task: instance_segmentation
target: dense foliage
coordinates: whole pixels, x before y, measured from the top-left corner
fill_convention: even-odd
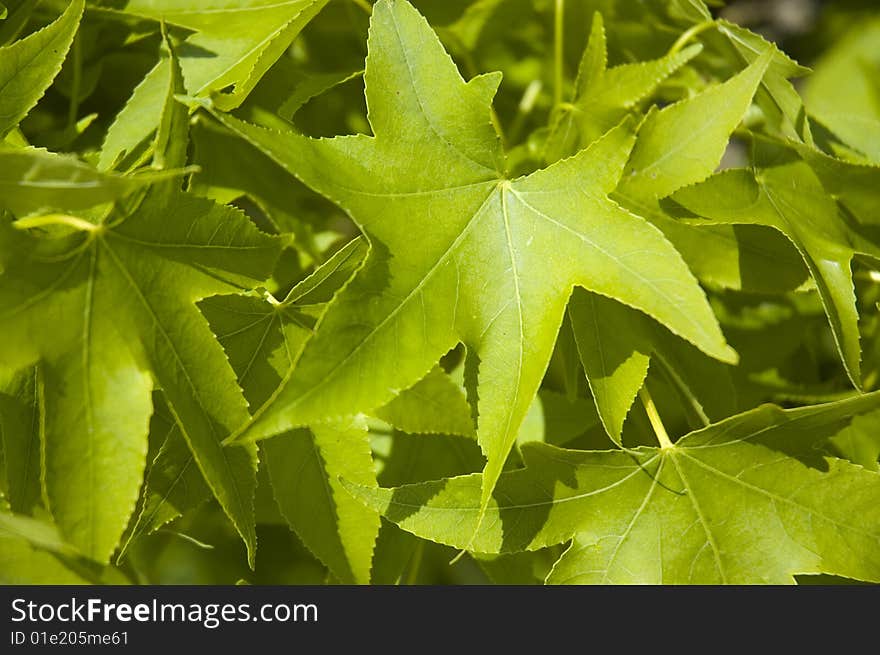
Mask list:
[[[760,33],[746,29],[747,15],[700,0],[421,0],[1,0],[0,42],[0,583],[277,583],[779,583],[880,579],[880,224],[880,13],[847,2],[823,8],[797,29],[767,13]],[[783,52],[789,46],[813,71]]]

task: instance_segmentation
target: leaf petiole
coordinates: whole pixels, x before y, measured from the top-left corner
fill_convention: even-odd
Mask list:
[[[650,422],[660,445],[661,449],[669,449],[675,447],[670,439],[663,424],[653,400],[646,387],[643,386],[639,391],[639,396],[643,404]]]
[[[701,33],[715,26],[715,20],[707,20],[692,26],[680,35],[670,48],[667,54],[669,56],[676,54],[682,50],[692,39]]]
[[[558,106],[562,101],[563,69],[563,38],[564,16],[564,0],[555,0],[554,23],[554,106]]]
[[[77,217],[65,214],[47,214],[38,216],[30,217],[18,220],[13,223],[14,227],[21,230],[52,225],[65,225],[81,231],[94,232],[101,230],[102,226],[98,225]]]

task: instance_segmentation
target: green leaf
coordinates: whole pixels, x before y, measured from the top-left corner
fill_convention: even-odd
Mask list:
[[[730,79],[695,96],[649,114],[640,128],[637,140],[618,189],[620,195],[636,203],[643,199],[663,198],[682,187],[703,180],[713,172],[720,161],[725,150],[729,136],[742,119],[775,53],[775,48],[769,48],[744,70]]]
[[[274,494],[282,514],[304,543],[331,571],[336,578],[345,583],[365,584],[369,582],[374,545],[379,531],[379,516],[367,509],[344,490],[340,478],[358,478],[361,484],[376,486],[366,424],[356,420],[351,422],[316,426],[310,430],[300,429],[274,437],[263,444]]]
[[[164,202],[148,197],[134,213],[97,225],[82,221],[82,229],[61,238],[51,238],[2,227],[0,249],[4,272],[0,282],[0,321],[5,337],[0,349],[13,366],[27,364],[41,357],[52,367],[55,387],[46,397],[70,404],[69,417],[77,419],[73,431],[59,420],[54,444],[79,452],[109,453],[102,463],[112,470],[113,443],[139,443],[140,469],[135,479],[132,458],[126,506],[130,513],[143,472],[150,387],[143,383],[142,360],[162,387],[206,480],[252,549],[254,542],[252,503],[257,457],[253,447],[221,447],[221,438],[248,418],[247,408],[225,356],[193,303],[208,295],[234,289],[223,275],[239,280],[263,280],[278,253],[276,241],[258,232],[240,212],[179,194]],[[113,494],[58,484],[56,493],[79,498],[86,504],[112,500],[121,510],[115,520],[117,540],[128,517],[121,515],[122,501]],[[87,457],[83,467],[61,463],[47,472],[82,475],[84,480],[96,480],[88,470],[97,463]],[[113,545],[109,530],[91,555],[106,560]],[[119,421],[127,412],[144,418],[120,425],[142,425],[137,431],[119,430]],[[66,537],[78,522],[55,515]],[[102,348],[92,346],[95,338],[108,340]],[[105,520],[97,511],[88,516]],[[46,415],[57,416],[51,407]],[[102,420],[100,427],[89,421]]]
[[[27,540],[31,544],[44,550],[62,555],[75,555],[77,551],[64,541],[55,526],[42,520],[0,510],[0,534],[7,536],[17,536]]]
[[[278,60],[303,28],[326,5],[326,0],[290,0],[286,2],[261,1],[248,3],[239,7],[214,0],[196,0],[186,3],[170,0],[151,2],[144,0],[129,0],[122,9],[128,13],[196,31],[179,48],[180,62],[190,95],[214,95],[214,105],[228,111],[240,105],[273,64]],[[101,153],[99,168],[106,170],[136,154],[157,127],[156,118],[164,104],[170,80],[168,60],[158,62],[135,89],[123,110],[117,116],[107,133]]]
[[[162,30],[163,43],[168,52],[168,65],[170,72],[168,84],[164,95],[162,109],[153,147],[153,157],[152,166],[159,169],[180,168],[186,165],[189,140],[189,109],[182,103],[177,101],[177,97],[185,94],[183,75],[178,57],[163,23]],[[173,196],[174,192],[180,190],[180,185],[163,184],[165,195]]]
[[[30,214],[54,210],[75,211],[114,201],[159,181],[181,176],[181,171],[146,172],[128,176],[103,173],[73,156],[53,153],[38,148],[26,148],[19,150],[0,150],[0,205],[22,218]]]
[[[880,473],[880,431],[880,412],[872,412],[854,418],[851,424],[832,437],[830,441],[836,450],[849,460],[869,470]]]
[[[774,54],[755,96],[755,102],[762,110],[764,117],[774,128],[796,140],[812,144],[812,136],[802,100],[788,78],[801,77],[811,72],[777,49],[760,35],[723,19],[716,22],[718,34],[723,39],[713,39],[711,34],[706,37],[708,41],[726,54],[725,59],[750,64],[769,50]]]
[[[108,129],[102,146],[97,165],[98,169],[104,171],[114,168],[129,169],[130,157],[139,155],[135,163],[150,153],[143,151],[149,138],[156,130],[158,125],[157,116],[161,111],[171,84],[172,65],[170,58],[158,62],[144,77],[137,86],[123,108],[116,116]]]
[[[340,486],[339,477],[356,478],[363,484],[376,484],[367,428],[362,417],[291,431],[267,441],[262,449],[276,501],[285,519],[307,547],[341,582],[364,584],[369,582],[373,549],[379,529],[379,517],[349,496]],[[228,355],[247,398],[254,404],[265,402],[288,370],[310,332],[308,315],[302,315],[300,308],[329,300],[328,291],[345,283],[353,272],[351,266],[363,252],[363,242],[358,238],[292,290],[283,303],[271,302],[260,298],[239,296],[219,296],[205,300],[200,305]]]
[[[584,291],[573,294],[569,309],[579,354],[600,417],[609,436],[617,445],[621,445],[621,435],[624,421],[634,400],[647,375],[652,351],[650,327],[638,312],[601,296]]]
[[[40,434],[43,428],[43,418],[41,410],[42,380],[39,367],[31,367],[11,376],[9,380],[0,383],[0,432],[4,455],[6,491],[11,511],[22,514],[29,514],[40,501],[41,492],[40,481]]]
[[[434,368],[424,378],[408,389],[404,391],[389,403],[375,411],[375,415],[401,431],[412,434],[425,434],[429,433],[468,436],[473,436],[474,430],[470,408],[463,390],[440,368]]]
[[[107,562],[115,548],[134,508],[142,481],[147,449],[148,422],[152,412],[150,375],[139,366],[125,339],[116,329],[112,313],[105,311],[110,301],[96,284],[98,255],[97,250],[85,258],[82,312],[77,329],[77,340],[70,344],[71,351],[45,366],[45,429],[43,435],[43,482],[49,507],[63,535],[84,554],[99,562]]]
[[[69,547],[64,544],[55,528],[42,522],[11,514],[0,510],[0,584],[8,585],[25,584],[84,584],[90,582],[87,578],[79,575],[63,564],[51,551],[56,550],[70,551]]]
[[[84,6],[84,0],[73,0],[58,19],[43,29],[10,45],[0,48],[0,137],[6,136],[37,103],[60,70],[77,30]]]
[[[413,435],[395,431],[390,435],[373,438],[374,455],[379,465],[378,482],[385,487],[475,472],[482,468],[483,460],[479,448],[474,439],[433,434]],[[374,553],[372,584],[397,584],[411,558],[419,546],[420,540],[389,522],[383,521]]]
[[[828,193],[833,197],[861,223],[867,225],[877,225],[880,221],[876,208],[876,191],[880,186],[880,166],[855,163],[836,158],[811,147],[798,144],[791,144],[802,158],[808,163]]]
[[[245,99],[271,67],[286,51],[308,22],[326,5],[329,0],[302,0],[297,3],[287,3],[298,13],[290,14],[289,20],[265,38],[257,56],[248,55],[228,73],[228,77],[215,80],[212,86],[221,90],[213,95],[213,104],[223,111],[229,111],[238,107]],[[225,92],[222,83],[229,84],[228,80],[232,75],[240,76],[239,67],[247,71],[246,75],[234,83],[234,89],[230,92]],[[245,24],[248,34],[252,34],[258,26],[253,17],[248,17]],[[271,7],[267,7],[259,13],[259,20],[265,20]]]
[[[880,31],[880,21],[876,17],[863,23],[857,23],[843,38],[824,54],[816,65],[814,74],[807,79],[804,91],[806,105],[810,113],[825,125],[846,144],[880,163],[880,95],[877,88],[877,74],[880,61],[876,46]]]
[[[798,287],[806,274],[796,257],[782,240],[767,239],[765,233],[714,225],[694,229],[670,219],[655,201],[685,186],[699,182],[711,175],[721,160],[731,134],[743,118],[759,85],[778,52],[769,46],[742,71],[722,84],[712,86],[693,97],[648,114],[639,130],[638,138],[614,198],[646,217],[662,230],[701,280],[716,286],[755,291],[787,290]],[[773,271],[772,275],[760,275],[763,270]]]
[[[245,102],[235,113],[240,118],[270,127],[274,125],[287,126],[297,112],[312,99],[348,82],[362,77],[364,71],[349,71],[326,73],[307,72],[300,69],[292,59],[282,59],[266,73]]]
[[[578,291],[573,295],[569,308],[579,353],[599,414],[608,435],[620,447],[624,421],[646,377],[652,361],[668,378],[697,427],[733,414],[736,410],[735,392],[729,372],[723,364],[707,358],[684,342],[670,334],[640,312],[585,291]]]
[[[619,127],[576,156],[521,179],[504,178],[502,149],[489,121],[490,100],[500,80],[497,75],[479,76],[465,83],[426,22],[405,2],[383,1],[374,5],[365,75],[367,100],[374,137],[362,135],[315,140],[290,133],[275,133],[220,114],[218,118],[351,214],[369,238],[372,252],[357,276],[336,298],[272,403],[256,411],[255,420],[240,437],[257,438],[334,416],[372,410],[423,377],[446,351],[463,341],[479,369],[477,438],[488,460],[483,494],[486,502],[544,374],[571,289],[577,284],[641,309],[716,358],[733,360],[702,292],[676,251],[649,222],[626,212],[606,197],[618,182],[633,139],[625,126]],[[417,242],[413,241],[413,217],[420,217]]]
[[[216,92],[215,103],[226,111],[239,105],[269,68],[286,50],[305,25],[326,5],[327,0],[251,0],[241,3],[218,0],[127,0],[121,8],[116,2],[113,8],[134,16],[146,18],[195,31],[187,39],[180,53],[186,85],[191,95],[209,95]],[[234,87],[229,93],[226,87]]]
[[[163,399],[155,408],[150,425],[150,442],[159,442],[160,446],[148,466],[141,495],[131,521],[122,540],[116,560],[121,560],[132,543],[141,536],[152,533],[211,498],[211,489],[207,484],[183,435],[180,427]]]
[[[14,227],[33,230],[26,235],[4,226],[0,246],[5,270],[0,282],[0,322],[9,338],[0,348],[15,362],[46,361],[46,417],[43,481],[49,503],[62,534],[88,556],[105,563],[115,548],[134,508],[144,472],[153,379],[161,386],[204,477],[244,539],[252,562],[256,543],[252,498],[256,484],[256,447],[222,447],[222,436],[248,418],[247,406],[223,352],[194,305],[197,300],[247,281],[262,281],[269,273],[279,250],[276,241],[257,231],[240,212],[181,194],[172,183],[155,185],[136,209],[103,215],[97,223],[64,215],[21,220]],[[181,85],[172,54],[172,82],[161,117],[155,155],[161,163],[182,164],[185,160],[188,125],[186,109],[173,100],[173,90]],[[57,315],[81,317],[62,326],[52,325]]]
[[[513,552],[575,540],[548,577],[548,583],[794,583],[793,574],[826,573],[870,581],[880,580],[880,511],[880,476],[842,460],[822,456],[819,447],[854,415],[875,409],[880,401],[878,393],[829,404],[792,410],[764,406],[692,433],[666,449],[641,448],[636,451],[570,451],[534,443],[523,450],[527,468],[502,475],[485,520],[480,523],[481,476],[473,475],[389,489],[376,490],[351,484],[346,485],[356,496],[405,529],[423,537],[484,553]]]
[[[86,559],[73,547],[62,539],[56,527],[48,521],[10,513],[0,509],[0,583],[21,585],[42,584],[128,584],[129,580],[119,571],[110,567],[101,567]]]
[[[697,55],[703,48],[699,45],[694,45],[677,52],[655,60],[626,64],[606,69],[605,35],[601,14],[594,15],[590,39],[580,64],[578,78],[575,85],[576,95],[557,115],[553,123],[546,147],[545,158],[551,162],[572,154],[588,145],[617,124],[642,101],[651,95],[666,78]]]
[[[836,203],[825,191],[817,177],[807,165],[790,154],[766,144],[756,143],[757,171],[738,169],[721,172],[698,185],[681,190],[674,196],[674,200],[696,214],[717,223],[749,223],[765,225],[776,229],[790,239],[801,255],[814,280],[830,323],[841,358],[851,380],[856,387],[861,386],[859,330],[850,262],[857,252],[878,257],[880,250],[861,236],[841,217]]]
[[[747,225],[688,224],[671,218],[661,211],[652,211],[643,206],[644,215],[660,228],[681,254],[699,280],[710,287],[756,293],[779,294],[797,290],[809,281],[809,273],[797,251],[785,237],[776,231],[761,226]]]
[[[363,263],[368,251],[368,243],[361,237],[356,237],[337,251],[325,262],[310,275],[293,287],[285,300],[285,304],[294,304],[305,309],[310,306],[319,306],[331,301],[336,294],[346,285]]]

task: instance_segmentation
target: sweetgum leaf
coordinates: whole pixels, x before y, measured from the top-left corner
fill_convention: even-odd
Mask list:
[[[326,4],[327,0],[291,0],[280,2],[269,0],[226,2],[215,0],[192,0],[186,3],[175,0],[127,0],[121,8],[115,3],[112,9],[194,31],[178,49],[188,93],[194,96],[213,95],[215,104],[227,111],[239,106],[276,61],[280,58],[302,29]],[[123,111],[118,114],[106,136],[98,167],[104,170],[123,160],[124,155],[133,153],[157,128],[156,118],[165,100],[165,92],[170,79],[167,61],[160,61],[144,78],[134,91]]]
[[[375,136],[360,135],[313,140],[291,133],[276,133],[218,113],[218,118],[351,214],[370,240],[371,252],[362,270],[332,303],[293,371],[238,439],[265,437],[290,428],[376,408],[425,375],[441,355],[463,341],[478,374],[477,438],[488,460],[484,484],[486,503],[547,366],[568,298],[576,284],[643,310],[712,356],[732,362],[736,354],[726,345],[702,291],[675,250],[655,227],[609,200],[607,194],[616,187],[633,140],[626,126],[618,127],[574,157],[523,178],[508,181],[504,174],[504,155],[489,119],[490,101],[500,80],[497,75],[482,75],[465,83],[425,20],[405,1],[382,1],[373,7],[365,76],[369,116]]]
[[[70,350],[45,366],[45,430],[43,436],[43,482],[49,507],[66,539],[91,558],[105,563],[114,549],[134,507],[142,480],[147,448],[146,437],[152,406],[151,399],[152,381],[148,373],[139,366],[125,339],[114,326],[112,313],[105,311],[108,301],[96,287],[98,258],[96,252],[83,261],[83,275],[82,316],[76,340],[70,344]]]
[[[355,477],[363,484],[376,486],[367,429],[362,420],[317,426],[310,430],[299,429],[274,437],[263,444],[274,494],[283,515],[302,540],[341,582],[365,584],[369,582],[373,552],[379,529],[379,517],[375,512],[366,508],[344,490],[339,478]]]
[[[658,205],[657,201],[678,189],[703,180],[713,173],[727,147],[730,135],[740,123],[768,70],[775,64],[778,50],[766,43],[762,51],[753,53],[747,68],[728,80],[658,111],[650,111],[640,129],[635,149],[614,198],[652,221],[677,248],[696,275],[703,281],[714,286],[760,292],[781,292],[796,288],[806,279],[806,272],[797,255],[783,239],[770,238],[764,230],[734,229],[730,226],[702,225],[697,229],[671,219]]]
[[[361,417],[287,432],[265,442],[261,451],[268,469],[274,496],[282,515],[306,546],[342,583],[369,583],[373,549],[379,529],[379,516],[353,499],[341,488],[340,477],[359,479],[361,484],[376,486],[368,431]],[[254,404],[264,403],[286,374],[310,333],[314,314],[320,315],[324,303],[349,279],[363,254],[364,241],[357,238],[294,288],[281,304],[257,297],[218,296],[204,300],[200,305],[228,356],[247,398]]]
[[[37,103],[60,70],[77,30],[84,7],[84,0],[73,0],[58,19],[41,30],[10,45],[0,48],[0,138],[16,126]]]
[[[675,194],[674,199],[689,210],[716,223],[753,223],[772,227],[788,237],[800,253],[815,282],[832,330],[842,361],[851,380],[857,388],[861,385],[860,359],[861,353],[857,311],[850,262],[857,252],[878,258],[880,250],[856,231],[843,219],[833,198],[829,196],[809,166],[786,151],[765,142],[756,142],[756,170],[736,169],[721,172],[698,185],[684,189]]]
[[[880,475],[844,461],[822,455],[824,441],[854,416],[877,408],[880,394],[876,393],[838,402],[792,410],[763,406],[694,432],[667,448],[640,448],[635,451],[573,451],[534,443],[523,450],[527,468],[503,474],[482,523],[480,474],[387,489],[373,489],[345,483],[355,495],[406,530],[432,540],[485,553],[514,552],[575,540],[548,577],[549,583],[793,583],[795,574],[826,573],[870,581],[880,580]]]
[[[624,421],[648,372],[652,351],[651,328],[636,311],[595,294],[581,292],[573,294],[569,309],[579,355],[600,417],[609,436],[616,444],[620,445]]]
[[[740,61],[748,65],[769,49],[775,51],[755,97],[755,102],[761,109],[766,120],[778,130],[790,138],[808,143],[812,143],[812,136],[802,100],[789,79],[806,75],[810,70],[800,65],[782,52],[776,49],[763,37],[745,28],[722,19],[717,21],[716,25],[719,38],[715,39],[711,33],[707,36],[707,41],[726,54],[724,59],[728,61]]]
[[[284,53],[305,25],[327,4],[327,0],[254,0],[231,2],[219,0],[192,0],[185,2],[174,0],[128,0],[121,5],[114,3],[111,7],[128,15],[150,19],[193,31],[179,51],[188,93],[195,96],[214,96],[215,103],[227,111],[239,106],[268,70]],[[138,104],[142,112],[149,106],[146,102],[150,96],[142,95]],[[159,100],[153,96],[153,106],[159,105]]]
[[[153,380],[161,386],[205,479],[243,537],[253,561],[255,542],[253,494],[256,483],[256,447],[221,447],[222,435],[248,418],[247,406],[224,354],[193,303],[208,295],[234,289],[241,282],[260,281],[269,275],[278,252],[278,242],[260,232],[239,212],[181,193],[173,181],[154,185],[134,211],[105,214],[97,224],[78,217],[60,216],[61,228],[21,220],[16,227],[32,229],[27,233],[4,224],[0,237],[0,260],[4,270],[0,282],[0,321],[6,338],[0,349],[13,369],[40,359],[46,362],[44,483],[49,503],[62,534],[88,556],[103,563],[112,554],[133,510],[144,472]],[[187,109],[173,100],[173,90],[182,88],[176,58],[172,55],[171,88],[166,95],[154,155],[158,164],[175,166],[186,161]]]
[[[607,58],[604,27],[601,14],[597,12],[594,16],[590,38],[579,68],[579,74],[575,86],[576,96],[557,115],[548,138],[545,156],[551,162],[572,154],[585,147],[617,124],[641,101],[653,93],[663,80],[697,55],[703,48],[699,45],[694,45],[656,60],[626,64],[606,69]]]
[[[332,208],[329,217],[323,204],[314,206],[315,194],[298,182],[291,183],[290,175],[262,152],[222,128],[199,117],[192,130],[195,149],[195,160],[201,169],[193,178],[190,191],[220,201],[229,201],[244,196],[258,205],[279,232],[294,234],[293,246],[306,252],[316,259],[320,257],[320,248],[316,245],[315,234],[333,215]]]
[[[654,209],[655,200],[666,196],[682,186],[702,179],[709,175],[721,159],[730,134],[741,120],[775,53],[775,48],[768,47],[753,63],[736,76],[693,97],[649,114],[640,128],[636,144],[617,192],[624,203],[646,213],[677,245],[684,244],[683,251],[706,255],[706,243],[715,242],[721,235],[680,226]],[[579,352],[604,425],[611,439],[619,443],[624,419],[647,373],[653,348],[651,335],[654,328],[640,313],[628,307],[614,307],[597,296],[576,293],[572,316]],[[610,77],[609,72],[599,73],[605,56],[591,53],[591,49],[605,50],[601,20],[594,19],[593,33],[581,66],[581,76],[589,78],[588,84]],[[635,77],[646,75],[645,85],[664,70],[670,72],[685,62],[686,57],[678,62],[660,60],[653,65],[632,71]],[[613,88],[627,90],[627,84],[618,76],[613,76]],[[714,271],[719,270],[719,262],[713,259],[710,264]]]
[[[876,190],[880,187],[880,166],[847,161],[827,154],[817,149],[801,144],[790,144],[809,165],[828,193],[834,198],[862,224],[871,225],[880,224],[880,214],[877,210]]]
[[[721,160],[730,135],[742,119],[776,51],[774,47],[769,47],[742,71],[724,83],[711,87],[699,94],[649,114],[640,128],[637,140],[618,188],[619,195],[637,204],[641,201],[666,197],[681,187],[701,181],[710,175]]]
[[[97,164],[98,169],[104,171],[114,168],[129,169],[134,162],[129,161],[128,156],[133,155],[145,156],[151,154],[138,151],[144,149],[149,137],[155,133],[158,125],[157,116],[161,111],[172,81],[172,62],[169,58],[160,61],[148,72],[134,90],[123,109],[116,115],[105,136]]]

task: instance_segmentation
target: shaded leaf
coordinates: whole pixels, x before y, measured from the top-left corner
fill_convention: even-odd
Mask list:
[[[75,35],[84,6],[84,0],[73,0],[58,19],[41,30],[10,45],[0,48],[0,133],[0,137],[5,136],[37,103],[60,70]]]
[[[485,521],[480,522],[480,475],[475,475],[389,489],[374,490],[347,483],[350,491],[405,529],[443,543],[487,553],[534,549],[574,539],[572,546],[554,567],[548,583],[794,583],[793,575],[824,572],[864,580],[880,580],[880,518],[877,511],[880,477],[845,461],[822,456],[819,447],[855,414],[876,409],[880,395],[872,394],[844,401],[789,411],[766,405],[686,436],[669,449],[641,448],[636,451],[568,451],[535,443],[523,451],[527,468],[502,475]]]

